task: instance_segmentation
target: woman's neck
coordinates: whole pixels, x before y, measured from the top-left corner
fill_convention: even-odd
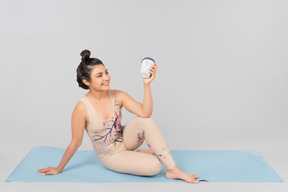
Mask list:
[[[109,90],[105,91],[99,91],[91,90],[86,94],[89,95],[92,97],[93,97],[93,99],[100,101],[104,100],[107,96],[108,94],[109,96]]]

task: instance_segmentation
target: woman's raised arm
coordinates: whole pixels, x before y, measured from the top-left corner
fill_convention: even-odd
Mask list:
[[[72,133],[72,137],[71,141],[64,154],[58,166],[59,167],[50,167],[39,169],[38,172],[42,172],[43,174],[41,175],[45,175],[56,174],[61,173],[64,168],[69,161],[82,143],[84,132],[86,120],[86,108],[84,104],[85,103],[79,102],[76,106],[73,112],[71,122]]]
[[[122,105],[130,112],[144,118],[148,118],[152,116],[153,108],[153,101],[150,84],[155,78],[156,73],[158,66],[157,68],[157,64],[153,64],[149,70],[149,71],[151,74],[152,75],[148,78],[144,79],[143,80],[144,91],[143,104],[135,100],[128,94],[122,91],[116,90],[115,94],[118,95],[121,105]]]

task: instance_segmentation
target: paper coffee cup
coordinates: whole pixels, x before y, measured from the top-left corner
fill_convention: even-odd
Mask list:
[[[145,78],[149,78],[151,75],[149,71],[150,68],[153,64],[154,66],[155,60],[149,57],[145,57],[147,58],[142,59],[141,64],[141,70],[140,72],[142,77]]]

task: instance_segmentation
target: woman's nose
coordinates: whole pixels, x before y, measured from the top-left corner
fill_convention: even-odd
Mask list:
[[[107,80],[111,79],[110,78],[110,76],[108,75],[104,75],[104,79]]]

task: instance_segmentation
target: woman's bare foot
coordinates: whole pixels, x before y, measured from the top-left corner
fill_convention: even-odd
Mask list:
[[[169,179],[181,179],[189,183],[199,183],[198,179],[197,181],[198,176],[194,174],[190,174],[186,173],[179,168],[175,165],[172,169],[168,169],[166,173],[166,177]]]
[[[151,154],[153,154],[153,150],[152,152],[151,148],[150,148],[146,150],[144,149],[138,149],[137,152],[143,152]]]

